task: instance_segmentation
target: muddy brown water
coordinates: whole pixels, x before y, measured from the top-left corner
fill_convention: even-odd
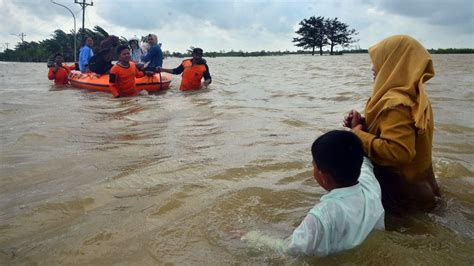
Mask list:
[[[164,264],[274,264],[342,264],[474,264],[472,249],[474,242],[474,118],[474,55],[433,55],[436,77],[427,83],[427,91],[432,103],[435,119],[435,134],[433,146],[434,169],[443,194],[443,202],[433,213],[415,216],[402,223],[396,231],[374,232],[360,247],[324,258],[283,257],[263,247],[250,247],[231,234],[232,229],[258,230],[275,237],[287,237],[325,192],[312,178],[310,146],[316,137],[331,129],[340,129],[344,112],[353,108],[362,110],[371,92],[370,60],[367,55],[330,56],[293,56],[207,59],[214,81],[208,90],[183,93],[178,90],[180,76],[174,76],[171,89],[164,93],[114,100],[110,94],[69,88],[59,89],[51,86],[45,64],[0,62],[0,264],[98,264],[141,265]],[[181,59],[165,59],[164,67],[176,67]]]

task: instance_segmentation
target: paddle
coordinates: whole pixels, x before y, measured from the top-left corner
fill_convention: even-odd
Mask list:
[[[161,69],[161,67],[158,71],[160,79],[160,92],[162,89],[162,80]]]

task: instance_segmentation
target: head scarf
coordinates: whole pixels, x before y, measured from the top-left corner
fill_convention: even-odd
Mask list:
[[[156,44],[158,43],[158,38],[156,34],[149,34],[149,36],[148,34],[149,38],[153,39]]]
[[[367,102],[365,110],[366,120],[370,131],[371,130],[380,114],[385,110],[401,105],[410,107],[413,118],[415,122],[415,127],[422,133],[427,127],[431,118],[428,111],[429,105],[429,101],[423,83],[430,79],[435,75],[431,57],[425,48],[417,41],[411,37],[406,35],[396,35],[385,39],[373,46],[369,48],[369,54],[377,74],[374,83],[372,95]]]

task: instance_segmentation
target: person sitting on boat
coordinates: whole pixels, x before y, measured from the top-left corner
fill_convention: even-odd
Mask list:
[[[92,38],[88,37],[87,36],[84,46],[80,49],[79,58],[79,68],[82,73],[90,72],[88,68],[89,61],[92,57],[94,54],[92,48],[94,43]]]
[[[206,60],[202,58],[203,54],[203,50],[200,48],[194,48],[192,52],[192,59],[187,59],[182,61],[181,65],[173,69],[157,68],[158,73],[160,71],[172,74],[182,74],[182,79],[180,87],[181,91],[206,88],[212,81],[208,66]],[[201,83],[201,80],[204,76],[204,82]]]
[[[158,40],[157,35],[153,34],[149,34],[147,40],[150,46],[150,47],[145,55],[141,57],[141,61],[144,63],[148,63],[148,65],[146,69],[148,71],[155,71],[156,67],[161,67],[163,63],[163,53],[159,44],[158,45]]]
[[[113,49],[111,48],[105,48],[107,49],[102,49],[98,54],[93,56],[90,61],[89,63],[89,67],[90,71],[95,73],[99,75],[108,74],[110,70],[113,66],[112,62],[113,56]]]
[[[113,49],[118,45],[119,41],[118,36],[111,35],[102,41],[100,45],[101,49],[99,53],[91,58],[89,64],[89,70],[99,75],[108,74],[110,70],[113,66],[112,62],[113,56]]]
[[[50,80],[54,80],[55,85],[63,85],[68,84],[68,76],[71,70],[73,70],[76,68],[76,64],[69,66],[65,64],[63,64],[64,59],[62,54],[61,53],[57,53],[54,57],[54,62],[53,62],[47,66],[49,67],[48,78]]]
[[[135,63],[131,62],[131,53],[128,47],[124,45],[117,48],[117,52],[119,61],[113,66],[110,72],[109,81],[109,87],[111,92],[114,97],[135,96],[139,94],[140,91],[136,88],[135,78],[139,78],[144,76],[145,74],[136,67]]]
[[[131,61],[137,64],[142,63],[141,58],[143,55],[143,53],[139,46],[138,39],[134,38],[132,38],[128,41],[131,52]]]

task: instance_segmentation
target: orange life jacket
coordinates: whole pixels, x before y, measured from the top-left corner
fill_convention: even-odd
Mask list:
[[[63,64],[58,68],[57,72],[54,71],[54,67],[50,67],[48,73],[48,79],[53,80],[56,85],[61,85],[68,84],[68,76],[70,72],[70,71],[75,69],[75,65],[70,66]]]
[[[199,89],[201,85],[201,80],[206,69],[205,65],[193,65],[191,59],[187,59],[182,62],[182,65],[184,69],[182,76],[182,82],[181,80],[180,90],[184,91],[187,90]]]
[[[114,97],[123,96],[136,96],[140,91],[136,87],[136,83],[135,78],[139,78],[144,76],[144,73],[138,70],[134,62],[129,62],[129,66],[127,69],[119,64],[118,63],[111,68],[109,76],[109,88],[111,92]]]

